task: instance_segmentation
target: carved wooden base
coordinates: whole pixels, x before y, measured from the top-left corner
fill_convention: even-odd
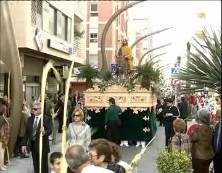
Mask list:
[[[143,111],[147,109],[149,107],[155,106],[157,98],[156,97],[152,92],[147,90],[148,89],[142,88],[141,88],[140,84],[135,86],[132,91],[127,91],[127,89],[119,85],[113,85],[109,87],[103,92],[99,90],[98,86],[94,85],[93,88],[88,89],[84,92],[85,100],[85,107],[88,109],[93,110],[97,112],[102,108],[107,108],[109,107],[109,103],[108,101],[111,96],[115,99],[117,105],[121,107],[122,111],[126,110],[128,108],[133,109],[134,113],[138,113],[138,111]]]

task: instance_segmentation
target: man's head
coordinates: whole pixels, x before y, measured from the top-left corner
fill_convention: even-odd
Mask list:
[[[169,98],[166,100],[167,106],[172,106],[173,104],[173,99]]]
[[[68,165],[71,170],[75,172],[78,172],[78,170],[83,164],[87,163],[88,159],[88,154],[85,150],[81,145],[74,145],[70,147],[69,147],[66,152],[65,157]]]
[[[34,103],[33,104],[33,108],[32,106],[33,113],[35,116],[39,116],[41,113],[41,102],[36,102]]]
[[[110,163],[112,160],[112,148],[109,141],[105,140],[107,139],[100,139],[92,140],[89,146],[89,158],[92,163],[97,166],[99,166],[103,163]]]
[[[61,167],[62,153],[60,152],[53,152],[50,156],[50,166],[52,170],[56,173],[61,173]]]
[[[115,99],[111,97],[110,99],[109,97],[109,103],[112,104],[110,105],[115,104]]]

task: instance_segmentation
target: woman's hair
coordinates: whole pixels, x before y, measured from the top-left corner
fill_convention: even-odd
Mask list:
[[[118,145],[113,142],[110,142],[111,150],[112,158],[112,162],[116,163],[120,161],[121,159],[121,155],[120,150],[118,146]]]
[[[75,113],[79,112],[78,113],[80,114],[82,122],[84,119],[84,113],[82,109],[78,107],[79,108],[77,108],[73,111],[72,116],[74,118]]]
[[[202,123],[208,125],[210,122],[210,113],[207,109],[203,108],[201,108],[197,113],[197,122]]]
[[[177,120],[176,118],[173,122],[173,126],[176,133],[177,132],[184,133],[184,132],[186,128],[186,124],[184,120],[179,118]]]
[[[106,156],[105,157],[103,161],[104,162],[108,163],[112,162],[112,151],[110,143],[108,140],[101,138],[93,140],[92,139],[91,143],[90,143],[88,148],[91,149],[95,149],[97,153],[97,157],[100,157],[102,155]]]

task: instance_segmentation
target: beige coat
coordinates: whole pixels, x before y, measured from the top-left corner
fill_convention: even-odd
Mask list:
[[[22,114],[20,123],[19,136],[20,137],[24,137],[26,129],[27,123],[27,121],[30,115],[30,113],[28,112],[23,111]]]

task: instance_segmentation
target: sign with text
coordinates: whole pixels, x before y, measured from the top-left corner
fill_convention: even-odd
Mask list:
[[[59,42],[51,39],[48,39],[48,47],[55,49],[68,54],[72,54],[72,47],[70,45]]]

